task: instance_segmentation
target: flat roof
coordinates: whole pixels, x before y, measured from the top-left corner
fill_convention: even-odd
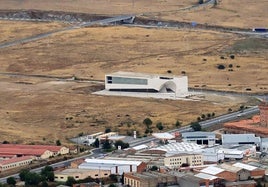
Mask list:
[[[154,133],[151,135],[159,139],[171,139],[175,138],[175,136],[169,133],[165,132],[166,133]]]
[[[212,180],[219,178],[218,177],[211,175],[203,173],[199,173],[193,176],[203,179],[210,180]]]
[[[238,163],[240,162],[233,164],[233,166],[245,169],[251,171],[257,169],[257,167],[242,163]]]
[[[182,76],[176,76],[168,74],[153,74],[145,73],[135,72],[131,72],[117,71],[119,72],[109,73],[111,74],[106,74],[106,76],[115,76],[130,77],[145,78],[154,78],[161,77],[161,76],[170,78],[179,77],[184,77]]]
[[[213,136],[214,135],[215,137],[215,133],[213,132],[208,132],[200,131],[197,131],[193,132],[182,132],[181,135],[182,137],[189,136]]]
[[[110,160],[106,159],[85,159],[86,164],[87,163],[98,164],[116,165],[139,165],[143,162],[139,161],[132,161],[130,160],[126,161],[122,160],[108,159]]]
[[[136,150],[140,150],[148,148],[148,146],[144,144],[143,144],[141,145],[140,145],[132,147],[132,149]]]
[[[260,137],[256,137],[255,134],[222,134],[222,139],[223,143],[227,143],[240,142],[261,142],[261,141]]]
[[[212,166],[210,166],[201,170],[202,173],[206,173],[212,175],[216,175],[224,171],[224,169],[218,167]]]
[[[228,164],[224,164],[224,163],[219,166],[220,167],[230,172],[236,173],[241,170],[243,169],[238,167],[236,167]]]

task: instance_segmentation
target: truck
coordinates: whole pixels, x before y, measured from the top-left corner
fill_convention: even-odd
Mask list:
[[[253,28],[252,31],[255,32],[268,32],[268,29],[266,28]]]

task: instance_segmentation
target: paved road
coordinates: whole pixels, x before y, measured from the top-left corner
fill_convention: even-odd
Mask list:
[[[237,120],[241,118],[253,115],[259,113],[259,110],[257,106],[253,106],[255,107],[248,108],[243,110],[243,112],[239,111],[240,112],[235,112],[223,115],[215,118],[200,122],[199,124],[203,127],[201,128],[206,128],[219,124],[232,121]],[[139,145],[149,143],[149,142],[157,140],[156,138],[152,137],[148,137],[144,138],[138,139],[137,140],[130,143],[130,147],[138,146]],[[188,126],[184,126],[178,129],[174,129],[167,132],[172,133],[177,131],[182,132],[187,132],[192,131],[192,129],[189,124]]]
[[[208,120],[199,123],[202,127],[203,128],[207,128],[212,126],[218,124],[235,120],[251,115],[256,114],[260,111],[259,110],[257,106],[253,106],[255,107],[248,108],[243,110],[243,112],[239,111],[240,112],[235,112],[224,115]],[[95,149],[89,154],[85,155],[75,158],[49,165],[54,168],[58,168],[66,166],[69,166],[72,161],[82,158],[93,157],[95,158],[100,157],[103,155],[101,149]],[[142,138],[135,140],[137,141],[130,142],[130,147],[132,147],[143,144],[149,143],[156,140],[156,138],[152,137],[145,137],[147,138]],[[185,132],[192,131],[192,129],[189,125],[176,129],[175,129],[168,131],[170,133],[178,131],[181,132]],[[2,178],[0,178],[0,183],[6,183],[6,178],[11,177],[19,178],[19,174],[15,174]],[[43,167],[39,167],[41,168],[31,169],[33,170],[30,171],[39,173]]]
[[[29,37],[22,39],[12,41],[5,43],[0,44],[0,49],[3,48],[10,47],[18,44],[22,44],[34,41],[39,40],[43,38],[51,36],[53,34],[66,31],[77,29],[84,27],[93,26],[91,25],[96,25],[101,24],[99,25],[104,25],[108,24],[125,20],[132,20],[132,18],[136,16],[132,15],[120,15],[122,16],[118,16],[101,20],[99,20],[91,22],[84,22],[74,26],[70,26],[62,29],[56,30],[49,32]],[[21,21],[28,21],[28,19],[21,19]]]

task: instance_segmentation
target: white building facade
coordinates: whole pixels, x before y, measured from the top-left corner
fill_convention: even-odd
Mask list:
[[[215,133],[211,132],[207,132],[198,131],[194,132],[186,132],[181,134],[182,138],[184,142],[189,142],[196,143],[200,145],[208,145],[210,147],[215,145],[216,137],[215,138]]]
[[[114,73],[105,75],[105,89],[109,91],[127,92],[131,92],[154,93],[174,93],[176,98],[177,97],[183,97],[187,95],[188,93],[188,80],[187,76],[174,76],[160,75],[148,74],[129,72],[118,72]]]

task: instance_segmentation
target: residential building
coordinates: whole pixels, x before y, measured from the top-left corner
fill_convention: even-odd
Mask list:
[[[27,148],[29,149],[23,148],[24,149],[16,148],[0,147],[0,154],[3,154],[14,155],[14,157],[29,156],[33,156],[37,158],[35,159],[47,159],[53,156],[53,152],[50,151],[46,149],[33,149]]]
[[[250,172],[250,174],[251,178],[258,179],[258,178],[262,178],[265,174],[265,169],[260,168],[250,165],[242,163],[238,163],[240,162],[234,164],[231,166],[234,166],[240,168],[241,168]]]
[[[164,165],[170,168],[178,168],[182,166],[184,164],[186,164],[190,166],[194,166],[203,165],[203,155],[201,154],[197,154],[191,153],[193,154],[183,153],[179,153],[181,154],[177,154],[164,158]]]
[[[228,181],[241,181],[248,180],[250,177],[251,176],[250,171],[246,170],[242,168],[227,164],[221,164],[219,167],[225,170],[230,172],[231,173],[233,174],[227,174],[229,175],[226,174],[224,178]]]
[[[18,167],[20,167],[31,164],[33,160],[33,157],[31,156],[23,156],[21,157],[13,158],[6,160],[0,161],[0,172],[4,171]]]
[[[264,127],[268,127],[268,102],[263,102],[259,105],[260,115],[260,125]]]
[[[80,180],[84,179],[88,177],[95,178],[100,178],[109,177],[110,173],[111,174],[109,169],[105,170],[99,169],[66,169],[62,171],[56,171],[55,174],[55,181],[62,182],[63,182],[67,181],[68,177],[72,177],[76,180]]]
[[[0,154],[5,153],[6,150],[10,150],[12,153],[12,154],[16,152],[17,150],[18,154],[21,152],[23,156],[24,152],[32,152],[34,153],[35,151],[39,153],[36,155],[41,154],[38,152],[42,152],[47,151],[52,152],[52,156],[62,155],[70,153],[69,152],[69,148],[68,148],[64,146],[43,145],[32,145],[14,144],[0,144]],[[26,150],[28,151],[25,151]],[[30,151],[31,150],[33,151]],[[41,151],[38,151],[39,150]]]
[[[177,180],[175,176],[167,174],[155,172],[144,172],[142,173],[125,173],[124,176],[124,183],[125,185],[129,185],[131,187],[149,187],[166,186],[170,185],[177,184]]]

